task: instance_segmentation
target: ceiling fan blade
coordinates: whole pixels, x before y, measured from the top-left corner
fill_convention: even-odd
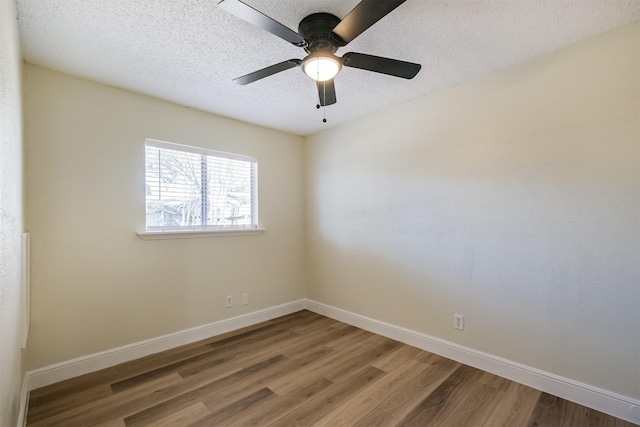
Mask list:
[[[347,53],[342,56],[342,62],[344,66],[356,68],[408,79],[412,79],[419,72],[421,68],[420,64],[413,63],[387,58],[358,53]]]
[[[297,46],[304,47],[306,44],[304,38],[294,31],[239,0],[222,0],[217,4],[220,8],[228,12],[241,19],[267,31]]]
[[[375,23],[407,0],[363,0],[333,29],[332,33],[338,36],[345,45],[349,43]]]
[[[290,59],[290,60],[279,63],[248,74],[237,78],[233,80],[235,82],[241,85],[245,85],[256,81],[288,69],[296,67],[300,65],[302,61],[297,59]]]
[[[337,102],[335,88],[333,79],[321,82],[318,80],[317,84],[320,103],[321,106],[325,106],[334,104]]]

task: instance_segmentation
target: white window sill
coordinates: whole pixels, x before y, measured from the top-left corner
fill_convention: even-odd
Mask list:
[[[146,240],[182,239],[187,238],[223,237],[230,236],[242,236],[262,234],[267,229],[261,228],[255,229],[222,230],[204,230],[200,231],[190,230],[180,231],[182,230],[160,231],[145,231],[136,233],[141,239]]]

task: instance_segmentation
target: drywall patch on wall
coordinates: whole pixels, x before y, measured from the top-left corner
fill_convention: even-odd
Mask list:
[[[309,299],[407,328],[634,399],[640,399],[640,222],[639,49],[639,23],[438,94],[417,100],[308,138],[306,158]],[[453,313],[465,315],[465,331],[452,328]]]

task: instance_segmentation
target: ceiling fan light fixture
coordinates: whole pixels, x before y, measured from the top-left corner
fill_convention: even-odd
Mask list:
[[[326,81],[332,79],[338,74],[342,67],[341,60],[335,56],[329,53],[315,53],[308,56],[303,60],[302,67],[303,71],[312,79],[318,81]]]

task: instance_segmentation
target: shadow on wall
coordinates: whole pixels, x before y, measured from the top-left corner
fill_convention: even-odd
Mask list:
[[[512,68],[385,111],[311,137],[307,149],[308,170],[307,197],[309,253],[313,283],[310,296],[323,302],[590,384],[640,399],[640,352],[640,265],[638,161],[638,25],[622,29]],[[452,329],[452,313],[465,315],[465,331],[461,333]]]
[[[315,239],[310,248],[312,287],[311,298],[339,307],[551,372],[575,378],[584,377],[585,372],[599,378],[590,381],[606,388],[607,376],[629,383],[628,374],[621,370],[599,374],[593,360],[585,361],[583,354],[601,354],[601,359],[631,367],[638,347],[638,333],[633,328],[617,327],[637,318],[637,302],[628,298],[637,289],[633,255],[622,250],[634,245],[633,237],[622,224],[629,221],[628,211],[611,210],[612,196],[600,189],[560,179],[553,186],[553,174],[500,180],[468,174],[457,179],[439,176],[367,175],[356,167],[350,171],[319,176],[318,200],[324,200],[313,232]],[[452,329],[453,313],[465,314],[465,332]],[[610,355],[606,348],[617,348],[616,355]],[[504,175],[517,176],[519,171],[514,170]]]

